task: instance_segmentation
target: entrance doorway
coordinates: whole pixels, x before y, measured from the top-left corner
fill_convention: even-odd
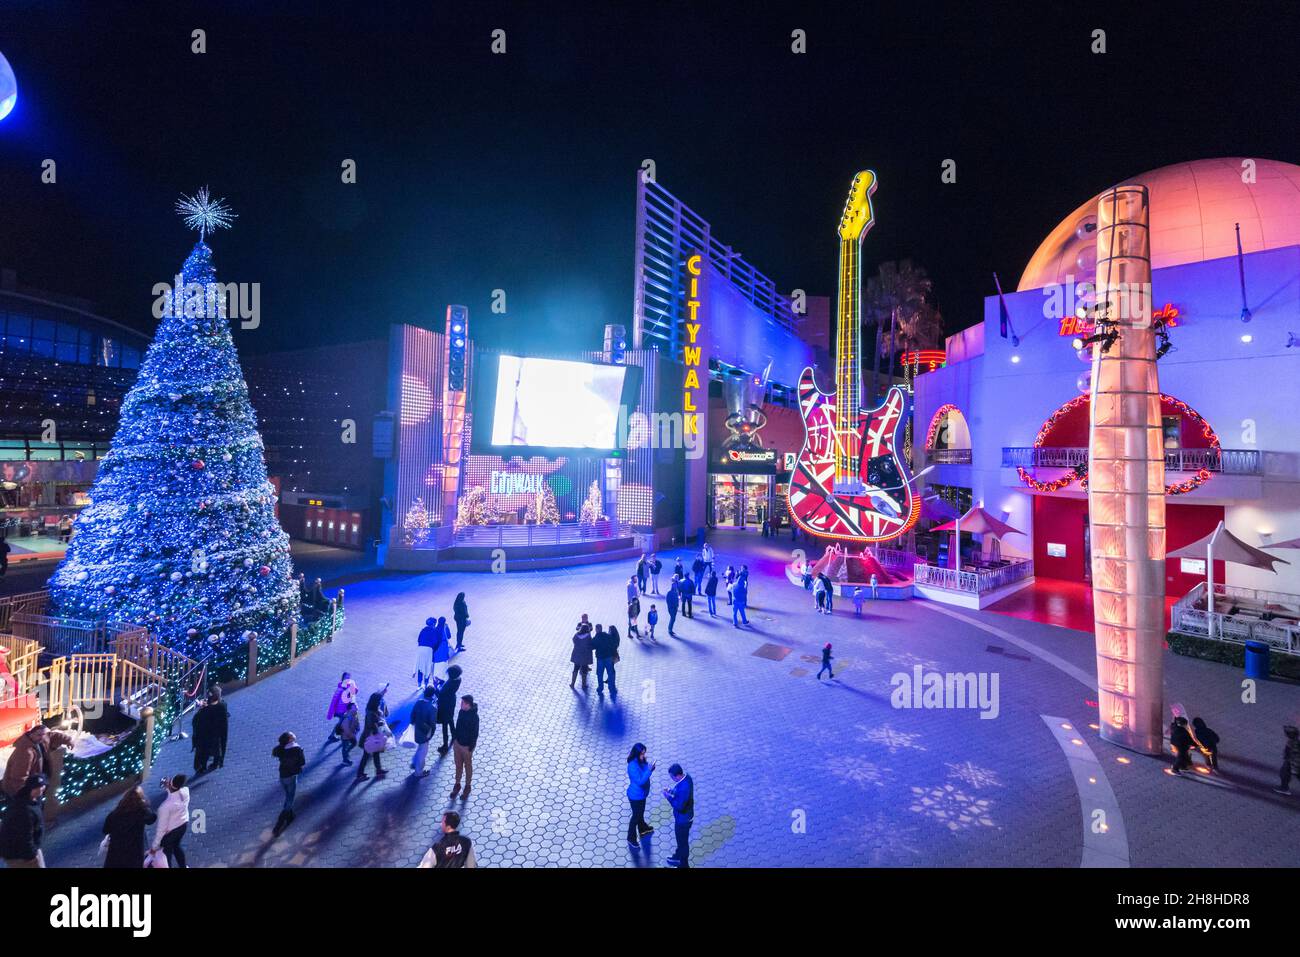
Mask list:
[[[711,476],[711,489],[713,524],[718,527],[742,528],[760,525],[769,514],[772,477],[760,475],[715,475]]]

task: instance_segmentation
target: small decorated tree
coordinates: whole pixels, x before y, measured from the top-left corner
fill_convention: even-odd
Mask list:
[[[603,505],[601,493],[598,482],[593,480],[589,488],[587,496],[581,507],[579,518],[579,525],[593,525],[606,519],[603,513]]]
[[[463,527],[477,525],[486,525],[499,519],[497,513],[488,499],[487,489],[481,486],[474,486],[464,491],[459,498],[455,528],[459,529]]]
[[[405,516],[403,523],[404,537],[407,544],[418,546],[425,544],[428,538],[431,522],[427,508],[422,498],[417,496],[413,501]]]
[[[539,525],[544,524],[556,525],[561,521],[555,494],[550,484],[547,481],[529,503],[525,517],[525,521],[534,523]]]

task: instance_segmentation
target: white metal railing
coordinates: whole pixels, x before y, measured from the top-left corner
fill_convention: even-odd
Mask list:
[[[1033,576],[1033,560],[1022,560],[998,568],[970,571],[946,568],[919,562],[913,568],[914,584],[927,585],[948,590],[979,594],[990,592]]]
[[[927,461],[939,464],[972,464],[972,449],[948,448],[946,449],[934,449],[926,450],[925,454]]]
[[[1262,459],[1258,449],[1245,449],[1183,448],[1165,450],[1165,470],[1172,472],[1196,472],[1202,469],[1215,473],[1243,475],[1262,475]],[[1002,452],[1002,467],[1043,467],[1072,468],[1089,465],[1089,450],[1085,447],[1003,447]]]
[[[1300,596],[1283,593],[1215,584],[1214,589],[1216,610],[1212,613],[1203,607],[1207,583],[1201,582],[1176,602],[1171,610],[1171,630],[1177,633],[1240,644],[1250,640],[1262,642],[1282,653],[1300,655],[1300,625],[1277,619],[1266,620],[1261,616],[1230,613],[1244,601],[1263,610],[1269,605],[1277,605],[1292,618],[1300,618]]]
[[[605,521],[592,524],[518,525],[505,524],[463,526],[455,532],[454,541],[456,545],[483,546],[514,546],[564,544],[615,538],[622,532],[617,522]]]
[[[917,563],[924,563],[924,558],[911,551],[874,546],[870,550],[872,555],[884,568],[905,570],[910,573]]]

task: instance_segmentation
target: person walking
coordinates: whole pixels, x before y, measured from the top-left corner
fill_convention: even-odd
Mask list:
[[[655,596],[660,594],[659,587],[659,575],[662,570],[662,562],[652,552],[648,567],[651,578],[652,588],[652,592]]]
[[[861,586],[855,586],[852,595],[852,599],[856,617],[861,617],[866,595],[865,592]]]
[[[685,573],[682,559],[680,556],[676,556],[674,560],[674,565],[673,572],[676,578],[681,579],[685,577]]]
[[[728,565],[724,572],[724,580],[728,603],[730,606],[733,602],[732,591],[737,574],[733,566]]]
[[[628,606],[628,627],[629,637],[640,640],[641,636],[639,627],[640,605],[638,594],[634,593],[630,599]]]
[[[143,869],[146,853],[146,828],[158,820],[158,816],[150,806],[142,788],[137,786],[125,792],[113,810],[105,819],[102,830],[107,839],[107,850],[104,863],[104,868],[121,869]]]
[[[222,699],[221,687],[214,685],[203,704],[197,710],[192,720],[192,732],[191,741],[194,754],[193,765],[196,776],[223,767],[228,742],[229,724],[229,708]]]
[[[813,586],[813,593],[816,613],[825,614],[826,594],[825,585],[821,576],[817,576]]]
[[[1290,795],[1289,785],[1293,775],[1300,776],[1300,729],[1294,726],[1288,725],[1283,728],[1286,740],[1284,748],[1283,761],[1280,771],[1280,787],[1273,789],[1276,793]]]
[[[825,587],[825,609],[827,614],[833,614],[834,586],[832,580],[824,572],[819,575]]]
[[[871,596],[873,601],[878,600],[878,578],[877,573],[873,572],[870,579]]]
[[[648,565],[646,553],[642,553],[635,566],[635,578],[637,582],[639,593],[643,595],[646,594],[648,575]]]
[[[432,686],[425,686],[420,698],[413,707],[410,718],[415,742],[417,746],[411,762],[411,770],[421,777],[427,776],[426,764],[430,743],[437,729],[437,708],[435,699],[437,692]]]
[[[438,619],[429,617],[417,638],[417,667],[413,677],[416,682],[417,687],[422,687],[432,680],[434,671],[433,664],[434,652],[439,643],[440,630],[438,626]]]
[[[1197,745],[1205,756],[1208,766],[1212,772],[1218,772],[1218,749],[1220,738],[1200,717],[1194,717],[1192,723],[1192,735]]]
[[[462,668],[453,665],[448,670],[447,679],[437,690],[437,720],[442,732],[442,743],[438,750],[439,755],[445,755],[450,747],[450,743],[454,738],[454,727],[458,695],[461,684]]]
[[[607,680],[609,685],[611,696],[617,696],[615,664],[618,659],[617,651],[619,640],[616,630],[612,625],[609,632],[605,632],[598,623],[591,643],[596,661],[596,669],[598,680],[598,694],[602,694]]]
[[[28,776],[9,799],[0,823],[0,856],[9,868],[45,868],[42,846],[44,833],[44,824],[41,806],[47,784],[46,775],[35,773]],[[137,858],[137,867],[143,861],[143,854]]]
[[[683,576],[680,580],[678,585],[681,595],[681,611],[684,617],[693,618],[693,597],[695,593],[695,587],[693,581],[690,577]]]
[[[356,703],[359,695],[358,685],[348,672],[344,672],[333,693],[327,715],[327,720],[336,720],[336,725],[327,741],[332,741],[339,737],[339,729],[338,722],[348,710],[349,705]]]
[[[715,553],[712,545],[707,542],[703,543],[701,550],[701,556],[705,563],[711,568],[713,567],[715,558]]]
[[[679,607],[680,599],[679,580],[675,574],[668,586],[667,591],[664,597],[669,617],[668,626],[668,633],[671,637],[676,635],[674,629]]]
[[[450,640],[450,629],[444,616],[437,619],[435,642],[432,655],[433,665],[433,679],[435,683],[445,680],[451,655]]]
[[[454,786],[450,796],[454,801],[459,793],[462,800],[468,799],[471,791],[473,770],[473,753],[476,746],[480,727],[477,705],[471,695],[463,695],[460,700],[460,709],[458,713],[453,737],[455,770]],[[462,772],[464,772],[465,784],[463,791],[461,789]]]
[[[1172,764],[1172,772],[1176,775],[1191,767],[1190,749],[1194,745],[1187,726],[1187,720],[1183,717],[1178,717],[1173,721],[1170,731],[1170,743],[1174,753],[1174,758]]]
[[[380,756],[387,746],[387,740],[393,735],[387,723],[388,708],[384,699],[388,685],[381,690],[372,694],[367,702],[360,739],[363,755],[357,771],[356,780],[364,780],[370,778],[365,772],[368,761],[373,760],[377,779],[382,779],[386,774],[382,766]]]
[[[459,833],[461,817],[456,811],[446,811],[441,818],[439,840],[431,846],[419,865],[422,868],[469,868],[476,867],[471,840]]]
[[[662,794],[672,806],[674,817],[676,848],[672,856],[667,859],[667,865],[684,869],[689,868],[689,834],[694,815],[695,803],[693,780],[690,775],[686,774],[680,764],[674,763],[669,769],[669,774],[674,783],[672,787],[663,790]]]
[[[739,627],[741,623],[749,625],[746,613],[748,594],[748,576],[743,574],[738,576],[732,589],[733,627]]]
[[[277,746],[273,748],[271,753],[278,761],[279,780],[285,796],[281,812],[273,828],[273,834],[278,836],[294,818],[293,808],[299,776],[306,765],[305,754],[293,733],[286,731],[279,736]]]
[[[655,765],[648,760],[646,746],[639,742],[634,744],[627,758],[627,773],[629,780],[627,795],[631,809],[631,816],[627,830],[627,844],[635,850],[640,850],[640,839],[653,833],[653,828],[645,821],[645,808],[648,797],[651,778]]]
[[[659,615],[655,605],[651,604],[650,608],[647,614],[648,634],[649,641],[657,642],[655,635],[655,630],[659,620]]]
[[[48,782],[57,779],[56,771],[61,767],[62,748],[71,749],[75,743],[73,738],[66,733],[54,731],[42,724],[37,724],[14,741],[0,785],[0,790],[8,797],[16,797],[33,775],[42,775]]]
[[[573,666],[570,684],[573,689],[580,674],[581,675],[583,691],[587,691],[589,674],[593,660],[592,637],[590,622],[582,621],[572,639],[572,648],[570,659]]]
[[[350,757],[351,752],[358,746],[362,724],[360,712],[357,704],[355,700],[348,704],[347,709],[339,720],[337,728],[341,744],[342,766],[349,766],[353,763]]]
[[[832,650],[832,644],[828,641],[824,646],[821,652],[822,657],[821,662],[821,667],[816,676],[819,681],[823,672],[829,673],[829,678],[834,679],[833,669],[831,663],[833,659]]]
[[[186,785],[187,777],[183,774],[178,774],[163,782],[167,794],[157,810],[157,821],[151,851],[155,855],[160,851],[165,855],[169,868],[187,868],[186,856],[180,845],[190,824],[190,790]]]
[[[706,597],[708,609],[710,617],[716,617],[716,597],[718,585],[718,577],[715,569],[709,566],[707,579],[704,585],[704,593]]]
[[[626,593],[626,600],[630,603],[638,594],[638,587],[636,582],[635,575],[629,577],[625,587]]]
[[[694,592],[699,593],[702,589],[704,575],[707,568],[707,564],[703,557],[703,551],[692,561],[692,572],[693,576]]]
[[[456,653],[464,652],[464,632],[470,624],[470,619],[464,592],[459,592],[454,600],[453,607],[453,619],[456,625]]]
[[[802,583],[805,590],[811,592],[814,590],[814,583],[811,564],[805,560],[802,565],[801,578]]]

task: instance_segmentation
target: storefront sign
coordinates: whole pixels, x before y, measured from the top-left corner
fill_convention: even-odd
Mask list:
[[[504,471],[491,471],[490,476],[490,483],[489,490],[491,494],[508,495],[538,494],[542,491],[546,476],[542,474],[524,473]]]
[[[775,474],[777,470],[778,454],[774,449],[747,450],[725,449],[719,452],[715,451],[711,457],[710,471],[718,473],[747,474]]]
[[[1206,573],[1206,560],[1202,559],[1196,559],[1182,558],[1180,561],[1180,573],[1198,576],[1204,576]]]
[[[1095,331],[1095,327],[1091,320],[1072,314],[1061,317],[1059,323],[1058,336],[1064,337],[1091,336]],[[1180,325],[1179,319],[1180,313],[1179,309],[1170,303],[1166,303],[1162,308],[1153,312],[1151,317],[1153,324],[1160,320],[1164,320],[1164,325],[1168,328],[1173,328]]]
[[[683,360],[687,370],[684,382],[683,411],[683,435],[699,435],[699,413],[705,401],[699,375],[701,366],[702,352],[698,337],[701,326],[699,314],[700,305],[699,278],[702,272],[702,255],[697,253],[689,257],[686,262],[689,278],[686,302],[686,322],[687,341],[684,347]]]
[[[1055,557],[1062,558],[1066,557],[1067,552],[1065,544],[1047,542],[1046,548],[1048,557]]]

